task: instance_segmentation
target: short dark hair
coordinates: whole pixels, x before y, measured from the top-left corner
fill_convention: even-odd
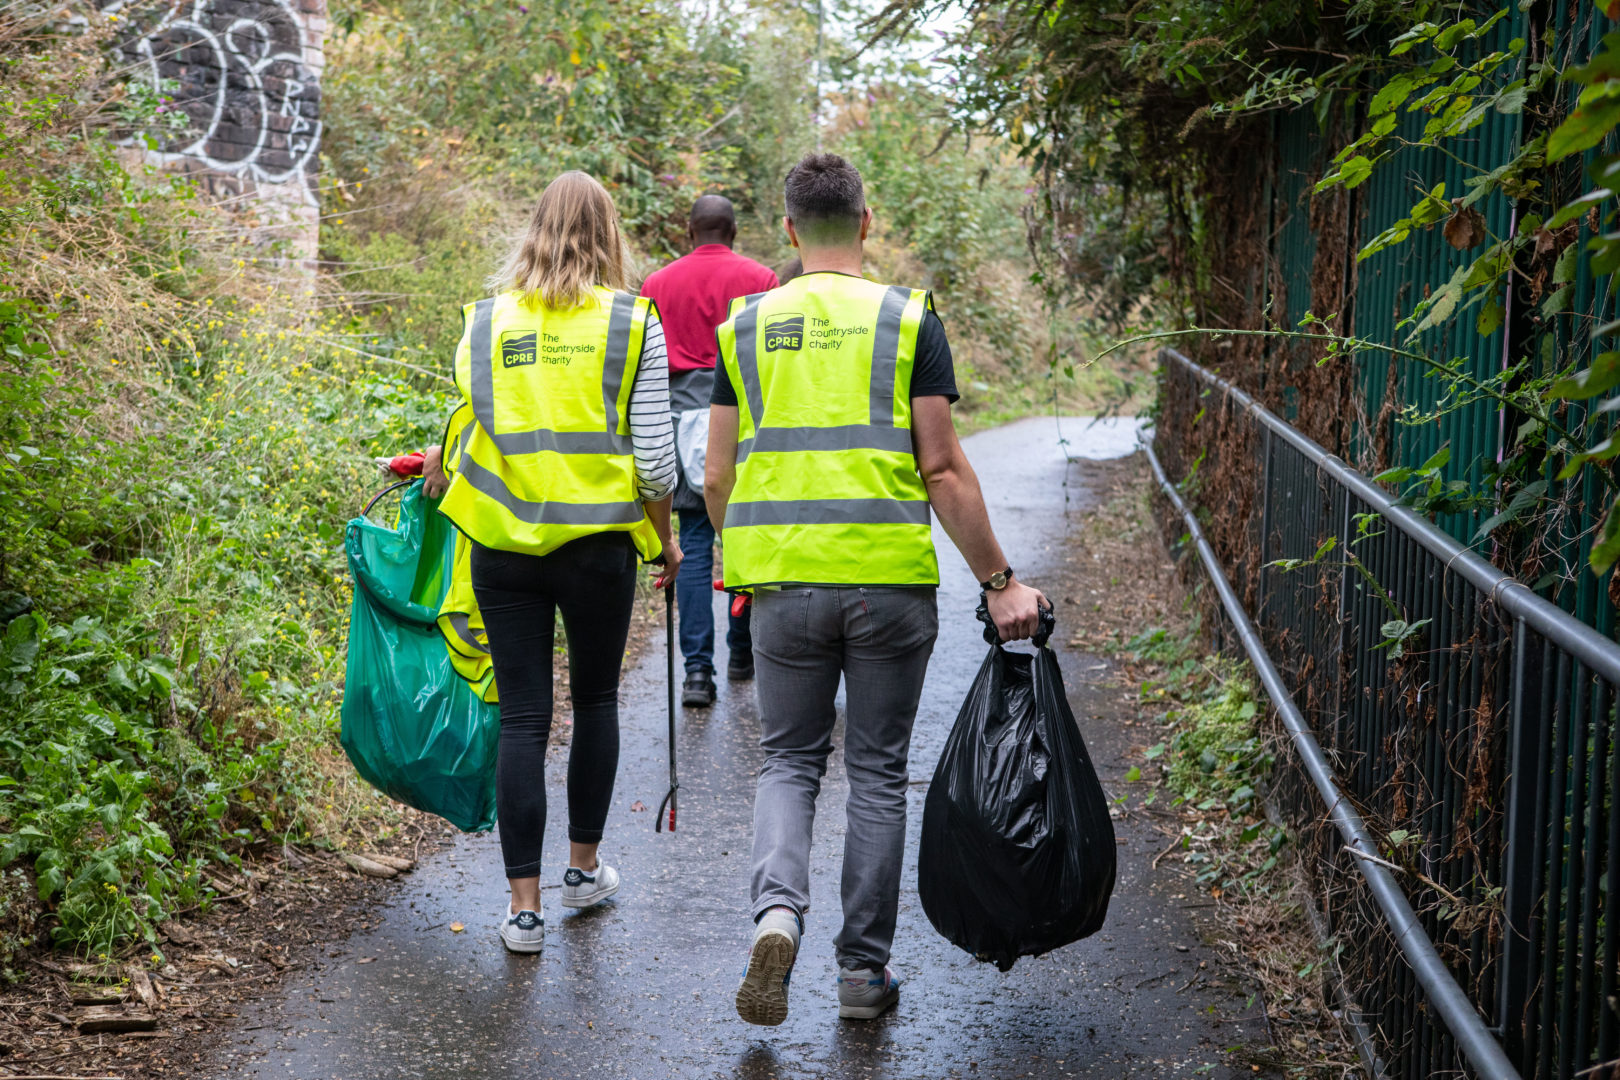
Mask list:
[[[788,173],[785,182],[785,210],[800,235],[814,243],[843,243],[858,233],[866,207],[862,179],[857,169],[838,154],[815,153],[804,156]]]

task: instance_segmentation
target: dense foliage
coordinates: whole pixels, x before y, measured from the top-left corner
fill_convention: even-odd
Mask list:
[[[1433,407],[1405,409],[1398,422],[1421,426],[1486,401],[1506,412],[1509,438],[1473,460],[1454,459],[1436,493],[1428,481],[1412,488],[1413,503],[1435,514],[1475,513],[1477,543],[1495,535],[1497,555],[1542,570],[1588,548],[1592,570],[1605,574],[1620,555],[1620,513],[1608,464],[1620,451],[1609,430],[1618,399],[1590,404],[1620,385],[1620,355],[1601,343],[1613,333],[1607,283],[1620,262],[1612,149],[1620,108],[1620,36],[1597,34],[1620,10],[1609,4],[1274,3],[1258,0],[1037,5],[1005,0],[977,0],[945,56],[958,120],[1016,144],[1040,182],[1043,213],[1030,221],[1035,248],[1070,287],[1104,305],[1119,326],[1143,324],[1135,301],[1148,289],[1169,302],[1158,314],[1203,336],[1224,329],[1297,340],[1326,368],[1326,379],[1352,383],[1369,355],[1391,356],[1440,382]],[[1282,144],[1275,140],[1284,120],[1302,116],[1324,154],[1310,228],[1320,253],[1354,235],[1355,224],[1331,198],[1395,171],[1410,192],[1410,212],[1356,242],[1358,263],[1440,231],[1454,255],[1442,285],[1414,281],[1404,295],[1395,339],[1361,339],[1337,323],[1337,308],[1303,312],[1296,301],[1283,325],[1270,310],[1276,287],[1254,264],[1271,243],[1258,183]],[[1465,324],[1480,335],[1508,334],[1508,363],[1482,377],[1475,359],[1448,351],[1449,329]],[[1483,124],[1513,117],[1518,136],[1506,158],[1482,165]],[[884,33],[937,8],[931,0],[896,0],[872,26]],[[1334,449],[1375,442],[1366,419],[1338,415]],[[1418,160],[1461,164],[1467,182],[1455,191],[1413,166]],[[1349,405],[1317,377],[1299,391]],[[1383,478],[1403,484],[1424,462],[1412,459]]]

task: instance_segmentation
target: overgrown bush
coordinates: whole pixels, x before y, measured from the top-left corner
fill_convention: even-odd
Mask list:
[[[183,180],[149,173],[116,144],[155,118],[161,97],[135,93],[106,67],[105,34],[93,17],[89,32],[60,33],[44,21],[8,24],[0,37],[4,140],[0,145],[0,649],[0,863],[6,868],[0,963],[35,934],[16,871],[28,865],[58,946],[108,953],[130,938],[151,937],[154,922],[213,895],[207,868],[270,840],[332,838],[383,807],[340,766],[334,736],[349,585],[341,551],[342,526],[375,482],[369,455],[427,442],[443,414],[442,401],[398,381],[399,362],[333,348],[347,316],[314,316],[307,282],[287,286],[238,250],[229,221],[201,203]]]

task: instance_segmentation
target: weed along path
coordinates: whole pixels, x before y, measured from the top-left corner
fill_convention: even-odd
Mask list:
[[[1091,939],[1019,964],[1007,975],[973,960],[934,934],[916,899],[915,846],[928,779],[985,648],[972,616],[977,585],[942,534],[941,630],[916,728],[908,853],[894,966],[906,981],[898,1009],[877,1023],[841,1022],[836,1018],[833,957],[845,786],[841,756],[836,751],[821,799],[812,875],[813,905],[783,1027],[752,1028],[735,1017],[732,1001],[748,938],[747,871],[757,747],[757,714],[752,684],[724,685],[712,711],[685,711],[680,721],[680,832],[654,835],[652,812],[666,787],[664,650],[657,640],[625,679],[623,755],[604,852],[625,874],[617,900],[595,911],[567,913],[555,900],[565,858],[561,763],[547,774],[553,809],[545,865],[548,931],[543,955],[505,955],[493,931],[505,901],[498,847],[492,835],[462,837],[409,876],[376,923],[287,982],[280,995],[251,1009],[207,1072],[216,1077],[358,1080],[418,1077],[543,1080],[570,1078],[981,1078],[1253,1076],[1253,1066],[1233,1048],[1265,1041],[1265,1023],[1246,988],[1219,974],[1222,959],[1202,943],[1184,880],[1152,865],[1164,837],[1130,812],[1117,821],[1121,875],[1105,928]],[[1080,604],[1066,603],[1057,573],[1072,513],[1095,502],[1101,469],[1083,456],[1115,456],[1134,443],[1134,427],[1065,422],[1070,463],[1049,417],[981,433],[966,441],[1012,563],[1058,602],[1060,642],[1069,639]],[[1132,739],[1121,722],[1132,706],[1119,690],[1095,686],[1107,663],[1062,647],[1060,654],[1075,711],[1109,794],[1120,794]]]

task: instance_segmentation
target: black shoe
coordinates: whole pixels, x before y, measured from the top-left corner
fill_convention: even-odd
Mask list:
[[[730,681],[747,681],[754,678],[755,670],[754,660],[751,651],[744,653],[732,652],[728,662],[727,674]]]
[[[710,707],[716,698],[716,689],[712,673],[706,670],[699,669],[687,673],[682,689],[682,704],[688,707]]]

